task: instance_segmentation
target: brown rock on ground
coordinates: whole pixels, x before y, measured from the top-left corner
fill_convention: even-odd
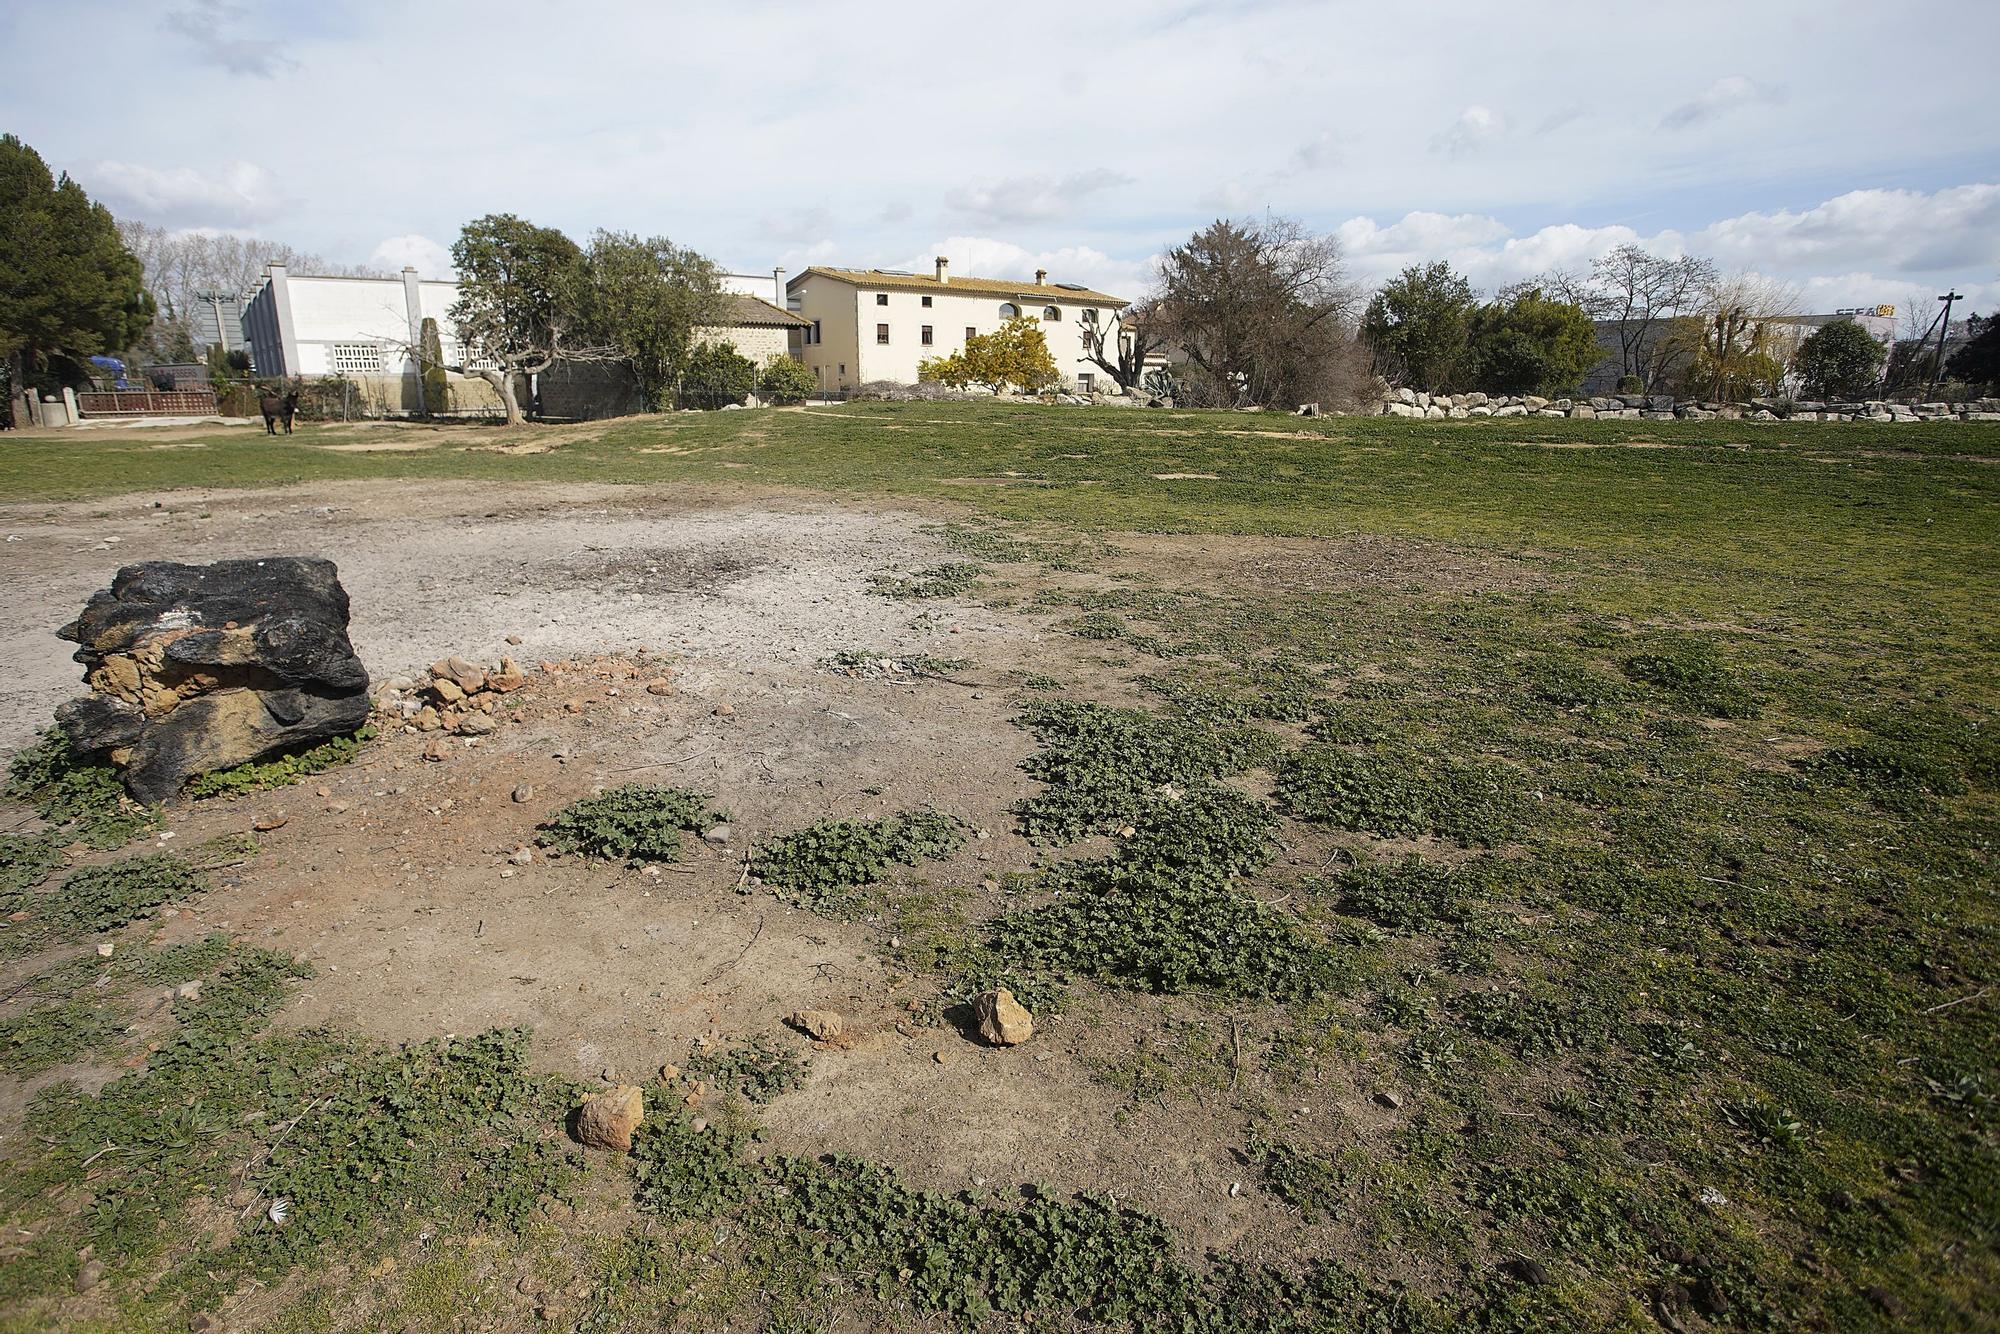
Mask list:
[[[1033,1018],[1028,1010],[1017,1002],[1009,990],[1003,988],[983,993],[974,1003],[974,1011],[980,1036],[989,1044],[1001,1046],[1017,1045],[1031,1039],[1034,1031]]]
[[[838,1013],[825,1010],[801,1010],[787,1016],[786,1023],[820,1042],[834,1042],[840,1039],[844,1032],[844,1022]]]
[[[644,1109],[642,1090],[636,1085],[623,1084],[590,1098],[579,1110],[576,1120],[576,1138],[586,1146],[626,1151],[631,1149],[633,1134],[643,1119]]]

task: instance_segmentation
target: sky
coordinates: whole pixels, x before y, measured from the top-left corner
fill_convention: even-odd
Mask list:
[[[1809,311],[1885,303],[1931,311],[1949,286],[1981,311],[2000,306],[2000,117],[1991,111],[2000,0],[1929,0],[1920,17],[1892,0],[1507,0],[1109,4],[803,3],[441,3],[0,0],[0,129],[18,135],[121,215],[164,226],[257,233],[337,261],[449,274],[448,245],[468,218],[505,210],[584,238],[598,228],[668,236],[744,273],[819,264],[923,270],[944,254],[956,275],[1027,277],[1036,268],[1128,298],[1144,295],[1156,256],[1216,217],[1278,213],[1339,237],[1354,279],[1373,285],[1409,264],[1444,258],[1486,290],[1591,259],[1627,241],[1783,280]]]

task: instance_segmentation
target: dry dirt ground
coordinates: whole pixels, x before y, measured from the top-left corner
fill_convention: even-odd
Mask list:
[[[156,846],[184,846],[280,819],[259,852],[162,928],[169,941],[218,930],[305,956],[319,972],[279,1017],[281,1025],[336,1025],[396,1043],[511,1024],[534,1028],[538,1064],[588,1080],[642,1079],[701,1039],[739,1040],[773,1031],[796,1008],[838,1009],[862,1037],[851,1049],[816,1053],[809,1082],[763,1111],[776,1150],[862,1154],[934,1189],[1035,1181],[1104,1192],[1168,1219],[1192,1248],[1226,1247],[1279,1220],[1262,1192],[1229,1193],[1246,1172],[1201,1118],[1128,1102],[1091,1072],[1159,1022],[1150,1000],[1086,1001],[1022,1049],[987,1049],[908,1010],[935,992],[929,979],[899,977],[882,956],[885,928],[824,920],[745,885],[745,852],[767,833],[933,805],[981,831],[955,860],[913,874],[974,889],[974,916],[1001,908],[1006,876],[1034,864],[1007,811],[1033,784],[1018,770],[1031,739],[1010,721],[1023,672],[1060,674],[1076,696],[1115,699],[1129,693],[1080,641],[1028,616],[964,601],[899,603],[869,592],[868,575],[948,558],[925,524],[951,516],[772,493],[427,483],[230,493],[155,509],[152,497],[0,509],[0,636],[9,665],[0,750],[21,745],[77,687],[77,668],[52,632],[125,562],[305,552],[335,559],[352,599],[356,647],[380,679],[455,653],[486,662],[510,652],[534,672],[515,715],[487,738],[447,740],[448,759],[425,761],[425,738],[390,730],[354,764],[285,789],[171,808]],[[567,860],[509,861],[550,813],[601,786],[648,780],[705,789],[735,818],[729,846],[695,845],[680,864],[645,871]],[[1394,553],[1330,544],[1147,538],[1133,542],[1127,563],[1196,582],[1410,577]],[[950,679],[888,680],[830,672],[823,660],[845,648],[968,659]],[[36,1087],[80,1071],[60,1068],[14,1089],[0,1110],[7,1131]],[[665,663],[676,689],[661,697],[641,688]]]

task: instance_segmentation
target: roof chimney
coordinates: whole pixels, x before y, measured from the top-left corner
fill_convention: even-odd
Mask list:
[[[936,280],[941,284],[948,284],[949,280],[948,273],[948,257],[938,256],[934,259]]]
[[[780,266],[773,269],[774,290],[775,294],[773,304],[782,310],[787,308],[788,304],[787,295],[786,270]]]
[[[1047,272],[1045,269],[1037,269],[1035,273],[1035,282],[1037,286],[1042,286],[1046,284]]]

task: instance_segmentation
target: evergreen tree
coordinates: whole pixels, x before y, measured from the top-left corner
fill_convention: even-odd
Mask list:
[[[57,178],[34,150],[12,135],[0,135],[0,359],[6,367],[9,395],[43,374],[55,359],[76,362],[95,354],[121,352],[139,338],[153,319],[153,302],[144,290],[142,266],[121,241],[114,217],[65,174]]]

